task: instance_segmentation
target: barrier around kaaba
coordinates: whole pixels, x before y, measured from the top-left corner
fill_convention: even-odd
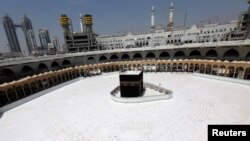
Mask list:
[[[173,96],[173,92],[171,90],[164,88],[163,87],[152,84],[153,83],[144,82],[144,87],[145,91],[143,96],[137,97],[121,97],[120,94],[120,86],[118,86],[112,90],[110,94],[111,94],[111,99],[116,102],[123,103],[140,103],[153,101],[164,100],[171,99]],[[151,92],[150,90],[151,88]],[[147,91],[148,90],[150,91]]]

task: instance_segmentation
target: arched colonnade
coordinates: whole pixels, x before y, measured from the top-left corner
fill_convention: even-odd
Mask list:
[[[136,61],[120,61],[105,63],[101,63],[81,66],[71,67],[64,69],[56,71],[52,71],[38,74],[38,75],[29,76],[19,80],[4,84],[0,85],[0,107],[18,100],[41,91],[65,82],[82,76],[85,77],[93,75],[93,71],[99,70],[101,72],[108,72],[130,70],[141,70],[153,72],[193,72],[195,71],[201,73],[222,76],[242,79],[246,79],[250,80],[250,62],[242,61],[235,61],[231,62],[227,61],[200,60],[199,60],[140,60]]]

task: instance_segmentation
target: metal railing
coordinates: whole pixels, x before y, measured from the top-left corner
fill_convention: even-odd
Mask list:
[[[159,92],[163,94],[172,94],[172,91],[169,90],[160,86],[158,86],[154,84],[148,82],[144,82],[144,86],[145,88],[149,88]],[[116,96],[116,95],[120,90],[120,86],[115,87],[111,92],[111,95]]]

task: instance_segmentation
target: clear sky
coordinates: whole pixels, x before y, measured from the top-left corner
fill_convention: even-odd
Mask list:
[[[36,35],[36,39],[39,46],[40,44],[37,33],[38,29],[48,29],[51,37],[58,36],[62,44],[64,42],[61,28],[58,20],[61,14],[67,14],[72,19],[74,31],[80,31],[79,18],[79,13],[87,14],[92,14],[94,21],[94,25],[93,27],[95,32],[101,35],[105,34],[115,34],[120,31],[148,31],[150,26],[150,10],[152,5],[154,4],[156,9],[156,25],[166,25],[169,10],[170,0],[0,0],[0,17],[3,17],[5,13],[11,16],[15,23],[19,23],[24,13],[32,20],[33,27]],[[240,12],[245,11],[248,7],[247,0],[174,0],[175,10],[174,16],[175,26],[183,26],[185,11],[187,14],[187,19],[188,25],[197,24],[201,21],[204,21],[210,19],[216,19],[217,16],[223,21],[236,19]],[[6,46],[7,40],[2,24],[0,26],[0,52],[6,52],[7,50]],[[23,50],[27,47],[24,41],[24,36],[20,28],[18,31],[19,40]]]

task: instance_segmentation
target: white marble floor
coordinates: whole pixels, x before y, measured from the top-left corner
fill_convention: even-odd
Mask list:
[[[13,109],[5,113],[0,120],[0,140],[3,141],[157,141],[164,141],[168,140],[175,141],[202,141],[207,140],[207,124],[250,124],[250,86],[197,77],[184,73],[144,73],[144,80],[157,85],[160,83],[162,87],[164,87],[173,91],[173,97],[169,100],[157,101],[134,104],[127,104],[117,103],[111,100],[110,95],[110,91],[118,85],[118,73],[113,73],[87,78],[69,85],[38,98]]]

